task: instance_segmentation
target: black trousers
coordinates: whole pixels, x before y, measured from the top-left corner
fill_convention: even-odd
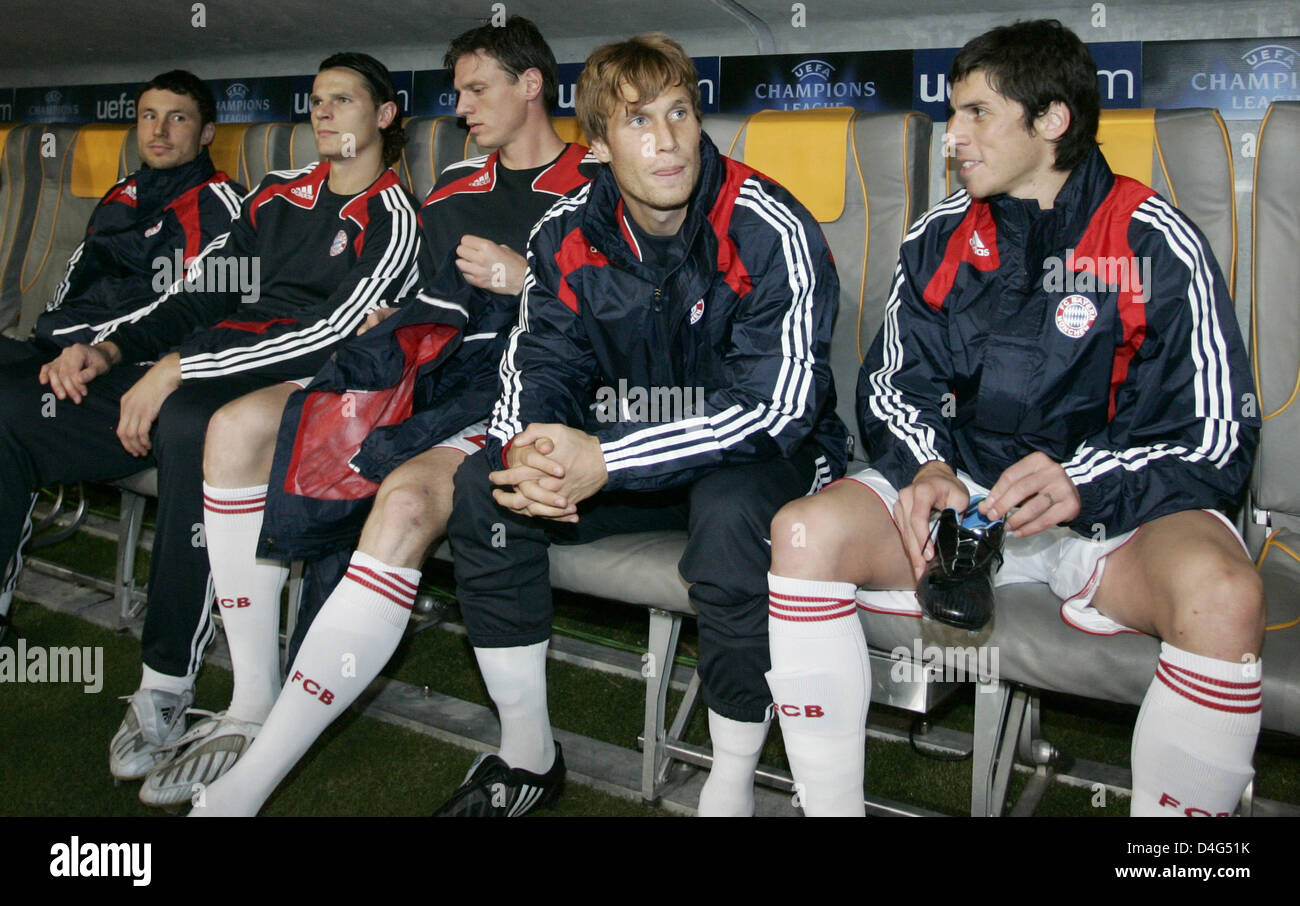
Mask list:
[[[457,594],[471,643],[476,647],[518,647],[548,640],[553,614],[547,550],[550,543],[581,543],[614,534],[667,529],[687,529],[689,539],[678,569],[690,586],[690,598],[699,615],[700,672],[704,700],[710,709],[737,721],[762,722],[772,699],[764,675],[769,669],[767,572],[770,565],[769,531],[772,517],[786,503],[813,490],[821,452],[810,444],[789,459],[723,468],[690,485],[661,493],[600,493],[579,506],[580,523],[573,525],[515,515],[497,505],[487,475],[497,467],[482,452],[467,458],[456,474],[453,508],[448,529],[453,552]]]
[[[139,459],[126,452],[115,434],[121,396],[147,372],[147,366],[118,366],[89,384],[87,397],[79,404],[55,398],[50,388],[37,382],[40,367],[51,354],[26,354],[11,347],[0,352],[0,563],[9,563],[16,553],[33,493],[45,485],[64,482],[113,480],[158,466],[158,511],[148,590],[149,603],[142,640],[144,663],[159,672],[180,676],[196,671],[214,631],[210,613],[209,566],[202,528],[202,452],[209,417],[224,404],[273,382],[265,377],[241,375],[185,383],[167,398],[151,431],[152,453]]]

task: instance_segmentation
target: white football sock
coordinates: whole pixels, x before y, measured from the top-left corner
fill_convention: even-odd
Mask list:
[[[177,695],[181,695],[193,689],[195,683],[196,673],[185,676],[176,676],[162,673],[151,668],[146,664],[142,664],[142,679],[139,688],[158,690]]]
[[[770,719],[760,722],[745,722],[733,720],[709,710],[708,717],[713,756],[713,760],[709,775],[700,793],[697,811],[698,817],[751,817],[754,813],[754,775],[769,728]]]
[[[856,587],[851,583],[795,579],[769,574],[769,630],[772,670],[766,675],[773,694],[785,746],[801,804],[807,816],[864,816],[863,796],[866,723],[871,687],[869,656],[855,601]]]
[[[390,566],[358,550],[353,555],[346,575],[321,608],[303,642],[281,692],[254,743],[229,772],[206,789],[202,806],[191,812],[193,816],[254,816],[268,797],[326,727],[349,707],[378,675],[400,643],[418,587],[420,570]]]
[[[1186,652],[1163,642],[1157,671],[1140,708],[1132,746],[1133,791],[1131,816],[1208,816],[1231,815],[1253,774],[1252,757],[1261,724],[1262,663],[1225,661]]]
[[[546,698],[546,653],[549,642],[543,641],[532,645],[503,648],[473,648],[490,696],[497,708],[501,724],[501,747],[499,755],[509,766],[541,774],[547,773],[554,761],[554,745]]]
[[[280,595],[290,570],[280,561],[255,558],[263,517],[268,485],[238,489],[216,488],[203,482],[205,533],[214,589],[232,661],[234,688],[228,712],[232,718],[255,723],[263,722],[280,692],[279,631]]]

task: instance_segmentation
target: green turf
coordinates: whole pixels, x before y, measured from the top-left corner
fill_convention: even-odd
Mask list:
[[[4,813],[137,814],[148,811],[134,801],[134,787],[94,800],[77,799],[106,776],[106,744],[121,717],[121,707],[107,697],[131,692],[139,673],[139,645],[135,640],[99,633],[108,640],[105,668],[112,688],[95,697],[57,686],[0,688],[0,740],[32,739],[33,757],[8,758],[4,764],[28,772],[17,786],[32,792],[0,804]],[[464,750],[351,713],[328,732],[265,807],[264,814],[421,814],[447,795],[460,780],[471,756]],[[547,664],[552,721],[556,727],[627,748],[634,748],[643,720],[644,688],[642,682],[552,661]],[[872,739],[868,744],[867,788],[872,794],[955,815],[969,813],[971,764],[923,757],[906,745]],[[1068,757],[1126,766],[1136,708],[1065,696],[1045,695],[1042,710],[1043,733]],[[465,637],[434,627],[406,637],[383,674],[479,705],[491,705]],[[647,635],[644,611],[556,593],[556,632],[604,640],[626,650],[644,651]],[[1257,754],[1256,795],[1300,805],[1300,739],[1265,733]],[[1054,783],[1036,813],[1044,816],[1126,815],[1129,800],[1109,793],[1099,806],[1095,792]],[[37,555],[105,576],[113,574],[113,544],[80,536]],[[26,606],[18,622],[25,633],[46,632],[47,644],[66,644],[99,631],[82,622]],[[565,796],[563,814],[661,814],[574,786]],[[975,691],[966,688],[927,716],[932,725],[971,732]],[[200,681],[198,706],[219,709],[229,700],[229,674],[208,668]],[[873,705],[871,724],[906,733],[913,724],[912,713]],[[440,563],[425,572],[424,587],[450,598],[450,569]],[[44,720],[49,714],[77,715],[78,735],[86,744],[65,747],[60,724]],[[685,621],[680,646],[681,662],[692,665],[698,646],[693,622]],[[708,744],[705,712],[699,707],[685,734],[688,742]],[[787,767],[775,725],[762,759],[776,768]],[[70,797],[46,779],[53,767],[80,792]],[[1027,776],[1016,771],[1011,779],[1011,801],[1024,789]],[[136,577],[144,581],[148,557],[142,553]],[[112,514],[116,502],[91,499]],[[669,697],[670,714],[682,697],[675,690]]]
[[[89,695],[80,685],[0,683],[0,764],[4,765],[5,796],[0,797],[0,816],[133,816],[165,814],[138,802],[138,783],[114,784],[107,771],[107,744],[122,717],[124,705],[115,698],[132,692],[139,679],[139,644],[134,638],[106,631],[74,617],[24,603],[18,610],[18,627],[28,646],[103,646],[104,689]],[[329,729],[264,807],[264,815],[331,815],[426,816],[457,788],[473,756],[464,749],[351,712]],[[571,784],[556,810],[537,814],[557,816],[659,816],[667,813]],[[230,700],[230,672],[209,666],[202,672],[195,706],[216,710]]]

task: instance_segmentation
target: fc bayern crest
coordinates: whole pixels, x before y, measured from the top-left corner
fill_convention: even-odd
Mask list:
[[[690,317],[690,324],[694,324],[699,321],[703,314],[705,305],[703,299],[701,298],[692,306]]]
[[[1091,328],[1097,317],[1097,309],[1091,300],[1080,294],[1073,294],[1063,299],[1058,306],[1055,316],[1055,323],[1059,331],[1068,337],[1075,339],[1082,337]]]
[[[336,256],[342,253],[346,247],[347,239],[345,231],[339,230],[332,243],[330,249],[330,256]]]

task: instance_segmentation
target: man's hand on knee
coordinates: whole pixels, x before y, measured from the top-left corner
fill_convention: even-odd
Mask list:
[[[518,439],[525,443],[532,443],[541,438],[547,438],[553,447],[544,454],[547,460],[560,466],[560,472],[540,480],[539,484],[545,489],[559,494],[563,505],[573,507],[600,491],[608,481],[608,473],[599,439],[578,429],[558,424],[535,424],[528,426]]]
[[[1014,536],[1027,537],[1047,528],[1074,520],[1081,512],[1081,499],[1077,489],[1060,464],[1041,452],[1033,452],[1005,470],[980,506],[980,511],[990,519],[1005,518],[1007,530]],[[1016,506],[1020,508],[1008,518],[1007,513]]]
[[[536,516],[572,522],[577,521],[576,506],[561,505],[562,497],[555,489],[564,473],[563,467],[547,457],[554,449],[554,443],[549,437],[539,436],[525,437],[526,432],[516,437],[506,454],[508,469],[490,472],[489,480],[499,487],[492,492],[498,504],[521,516]]]
[[[493,491],[498,502],[516,512],[527,511],[529,515],[538,515],[570,522],[577,522],[576,505],[598,492],[609,480],[598,438],[561,424],[533,424],[514,439],[509,454],[511,468],[491,475],[494,484],[515,486],[515,494]],[[531,504],[523,504],[515,495],[523,495]]]
[[[924,573],[926,563],[934,554],[929,525],[931,512],[951,507],[963,512],[969,503],[969,494],[965,486],[948,464],[938,461],[933,461],[921,467],[916,474],[911,485],[900,490],[894,516],[916,579]]]
[[[79,404],[87,394],[87,385],[97,377],[107,372],[120,357],[115,345],[110,343],[94,346],[79,343],[64,349],[56,359],[42,366],[39,375],[39,382],[44,385],[49,385],[59,400],[71,398],[73,402]]]
[[[120,415],[116,433],[124,448],[133,455],[143,457],[151,450],[150,431],[166,398],[180,386],[180,362],[178,354],[173,353],[158,361],[120,400]]]

